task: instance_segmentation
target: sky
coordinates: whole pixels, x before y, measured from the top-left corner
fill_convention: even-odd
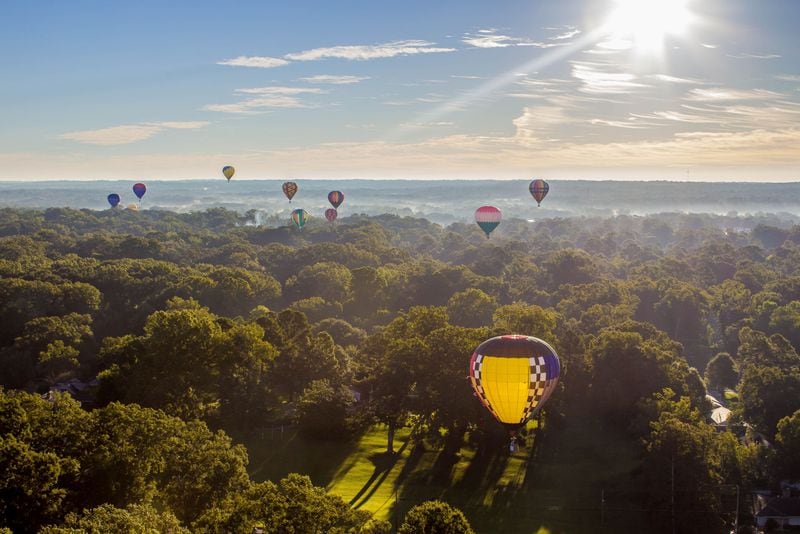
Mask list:
[[[800,176],[800,41],[796,27],[800,14],[799,0],[652,0],[354,1],[83,1],[5,0],[0,15],[0,180],[107,179],[163,180],[220,178],[223,165],[236,166],[235,179],[391,178],[436,179],[586,179],[798,182]]]

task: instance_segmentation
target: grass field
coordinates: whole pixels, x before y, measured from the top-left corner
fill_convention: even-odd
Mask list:
[[[595,421],[566,421],[542,434],[536,434],[533,443],[511,455],[502,446],[486,450],[463,447],[455,454],[411,446],[408,429],[397,432],[395,455],[386,455],[386,428],[374,427],[352,443],[315,441],[304,438],[292,430],[266,432],[247,440],[251,475],[256,480],[277,480],[291,472],[307,474],[317,484],[342,497],[355,508],[369,511],[376,517],[396,523],[414,505],[429,499],[441,499],[461,509],[479,534],[500,532],[512,534],[599,532],[601,489],[615,502],[604,511],[603,522],[615,532],[640,532],[643,519],[633,514],[612,511],[631,509],[625,487],[638,463],[638,452],[625,438],[602,428]]]

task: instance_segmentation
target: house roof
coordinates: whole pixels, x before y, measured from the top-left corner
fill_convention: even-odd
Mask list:
[[[800,517],[800,498],[777,497],[768,500],[764,508],[763,508],[755,515],[758,517]]]
[[[731,410],[722,406],[713,409],[710,415],[711,419],[717,424],[723,424],[727,422],[731,415]]]

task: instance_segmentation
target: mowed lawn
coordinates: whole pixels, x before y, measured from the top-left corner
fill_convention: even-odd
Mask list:
[[[478,533],[504,532],[512,534],[598,532],[601,521],[613,532],[641,532],[643,518],[612,511],[634,507],[624,491],[632,472],[638,465],[638,453],[624,437],[605,430],[593,421],[564,421],[528,440],[528,446],[512,454],[504,447],[493,445],[489,451],[463,446],[456,454],[410,444],[408,428],[397,432],[394,455],[386,455],[386,427],[375,426],[352,442],[316,441],[299,436],[295,430],[267,431],[246,441],[250,457],[250,472],[254,480],[278,480],[290,472],[306,473],[313,482],[340,496],[355,508],[371,512],[376,517],[396,523],[414,505],[429,499],[440,499],[462,509]],[[604,489],[607,500],[601,520],[601,493]]]

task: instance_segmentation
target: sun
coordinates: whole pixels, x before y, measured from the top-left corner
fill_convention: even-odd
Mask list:
[[[607,32],[615,38],[630,40],[637,52],[646,53],[660,53],[663,49],[666,37],[671,35],[676,36],[684,35],[693,20],[689,5],[690,0],[614,0],[615,6],[606,22]]]

